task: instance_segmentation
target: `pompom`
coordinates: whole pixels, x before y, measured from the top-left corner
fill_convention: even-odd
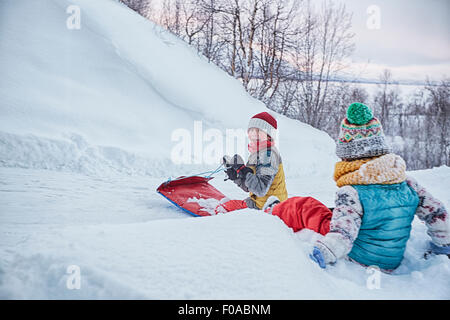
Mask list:
[[[367,106],[361,103],[354,103],[349,106],[349,107],[347,111],[347,118],[350,123],[358,125],[362,125],[367,123],[371,120],[373,119],[373,113],[371,109]]]

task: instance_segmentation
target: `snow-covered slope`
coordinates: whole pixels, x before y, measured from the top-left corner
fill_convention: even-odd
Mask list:
[[[394,275],[380,274],[379,283],[372,273],[351,262],[342,261],[323,271],[307,257],[314,241],[319,235],[307,230],[295,234],[275,217],[260,214],[252,210],[205,218],[191,218],[173,207],[153,191],[161,180],[142,176],[119,176],[102,178],[64,172],[0,167],[1,184],[0,199],[0,298],[76,299],[80,298],[125,299],[133,298],[160,299],[412,299],[450,299],[450,262],[445,256],[434,257],[427,261],[422,258],[428,239],[425,226],[416,219],[403,263]],[[450,167],[412,173],[434,194],[450,206],[448,193],[441,181],[450,179]],[[319,199],[327,199],[334,191],[333,185],[325,180],[313,180],[306,182],[294,178],[292,185],[298,194],[311,194]],[[70,266],[80,267],[81,285],[79,290],[69,290],[67,286],[71,272]],[[232,197],[241,195],[227,183],[217,180],[215,185]]]
[[[316,235],[307,230],[295,234],[277,218],[248,210],[230,214],[204,218],[190,218],[154,192],[165,177],[213,169],[216,165],[175,165],[170,158],[173,131],[182,127],[192,131],[195,121],[202,120],[204,129],[245,129],[250,116],[266,108],[246,94],[238,82],[201,58],[186,45],[113,0],[1,0],[0,5],[0,162],[0,298],[153,298],[183,299],[198,298],[247,299],[268,298],[277,299],[322,298],[359,299],[450,298],[450,263],[446,257],[435,257],[427,261],[422,259],[428,238],[424,225],[415,220],[404,261],[394,275],[380,275],[380,289],[370,290],[366,283],[371,275],[357,265],[344,261],[323,271],[307,257]],[[311,195],[332,207],[335,187],[331,178],[335,158],[333,141],[325,133],[279,115],[280,148],[286,168],[289,195]],[[450,168],[442,168],[413,173],[434,194],[450,206],[449,190]],[[81,8],[81,30],[69,30],[66,25],[67,9],[73,3]],[[245,194],[230,183],[218,178],[211,182],[231,198],[243,198]],[[72,290],[67,286],[72,266],[80,267],[81,289]]]
[[[176,129],[188,129],[194,138],[194,121],[202,121],[203,132],[209,129],[220,129],[225,154],[226,140],[226,129],[245,129],[251,116],[266,109],[264,105],[249,96],[237,81],[200,57],[182,41],[167,33],[122,5],[113,1],[50,1],[5,0],[1,2],[0,68],[3,72],[0,81],[1,111],[0,126],[0,160],[3,165],[76,171],[87,173],[116,171],[135,172],[161,177],[195,172],[199,167],[174,166],[171,162],[171,152],[176,143],[170,139]],[[334,145],[327,134],[295,121],[279,115],[280,148],[283,156],[291,158],[286,163],[288,174],[298,176],[304,173],[331,175]],[[80,29],[69,29],[66,24],[71,15],[65,11],[71,3],[80,7]],[[217,163],[208,163],[209,169],[213,169]],[[301,157],[296,153],[299,149],[303,150]]]

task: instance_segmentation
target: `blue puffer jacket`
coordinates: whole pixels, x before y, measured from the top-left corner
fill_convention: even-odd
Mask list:
[[[348,256],[360,263],[367,266],[378,265],[381,269],[390,270],[397,268],[402,261],[407,242],[410,236],[411,224],[419,203],[419,198],[416,192],[405,182],[392,185],[353,185],[352,187],[356,189],[364,212],[359,233]]]

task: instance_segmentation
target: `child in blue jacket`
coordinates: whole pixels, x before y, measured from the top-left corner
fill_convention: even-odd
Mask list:
[[[346,257],[364,266],[377,266],[384,271],[390,272],[400,265],[410,236],[411,226],[414,216],[425,222],[431,240],[428,254],[450,254],[450,236],[449,215],[443,204],[436,199],[413,179],[406,176],[406,165],[401,157],[392,153],[386,141],[381,124],[368,107],[360,103],[355,103],[348,108],[347,116],[342,122],[339,138],[337,142],[336,153],[343,160],[336,164],[334,178],[339,188],[330,224],[330,229],[323,239],[316,242],[311,258],[323,268],[328,264],[335,264],[338,259]]]

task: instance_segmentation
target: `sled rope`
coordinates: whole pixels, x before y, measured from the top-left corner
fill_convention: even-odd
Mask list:
[[[210,175],[206,177],[208,178],[216,174],[221,171],[224,166],[223,162],[222,164],[218,165],[220,166],[218,167],[210,173]]]
[[[166,184],[171,182],[192,177],[201,176],[203,176],[206,178],[209,178],[221,171],[223,166],[225,165],[221,164],[219,164],[221,165],[214,170],[203,172],[202,173],[194,174],[190,176],[185,176],[174,179],[169,178]],[[206,174],[210,174],[206,176],[204,176]]]

